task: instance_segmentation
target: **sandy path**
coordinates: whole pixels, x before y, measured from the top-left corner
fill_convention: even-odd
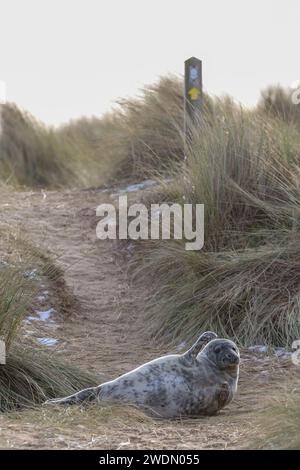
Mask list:
[[[135,290],[129,283],[124,260],[119,254],[116,243],[97,240],[95,232],[95,207],[105,200],[104,195],[91,191],[72,192],[26,193],[2,193],[0,202],[1,226],[22,229],[30,238],[53,254],[64,269],[66,282],[78,300],[78,310],[67,319],[58,318],[56,336],[60,341],[57,350],[64,358],[77,362],[82,367],[95,372],[104,378],[111,378],[167,351],[154,344],[147,334],[143,304],[144,292]],[[116,409],[105,410],[93,407],[86,409],[45,409],[28,411],[17,414],[0,416],[0,447],[63,448],[233,448],[245,445],[247,435],[255,433],[257,412],[269,403],[268,395],[282,388],[283,381],[299,380],[299,370],[295,370],[290,363],[283,363],[273,359],[255,359],[244,354],[243,359],[239,394],[235,401],[217,417],[182,421],[154,421],[132,411]]]

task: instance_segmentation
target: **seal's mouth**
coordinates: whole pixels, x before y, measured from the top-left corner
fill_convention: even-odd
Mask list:
[[[224,365],[228,367],[232,367],[238,365],[240,361],[239,355],[236,354],[232,352],[228,352],[223,358],[222,361]]]

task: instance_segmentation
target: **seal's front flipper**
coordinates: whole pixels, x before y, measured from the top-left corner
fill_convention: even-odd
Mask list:
[[[221,384],[217,391],[216,396],[219,410],[223,408],[230,400],[232,397],[232,395],[230,393],[230,388],[228,384],[228,383],[225,382]]]
[[[217,338],[217,334],[213,332],[209,331],[207,331],[200,335],[200,336],[194,345],[185,353],[184,353],[182,357],[183,357],[184,361],[192,363],[204,346],[212,340],[216,338]]]
[[[49,400],[44,403],[46,405],[71,405],[78,404],[82,402],[95,400],[97,396],[99,391],[99,387],[93,387],[91,388],[85,389],[79,392],[67,397],[59,399],[53,399]]]

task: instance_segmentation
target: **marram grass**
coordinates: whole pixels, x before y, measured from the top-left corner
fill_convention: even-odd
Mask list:
[[[273,117],[259,110],[243,110],[228,99],[217,101],[213,113],[203,114],[202,125],[193,129],[193,138],[187,150],[187,161],[173,168],[173,182],[166,184],[163,180],[159,188],[146,198],[146,203],[157,202],[201,203],[205,205],[205,245],[202,251],[186,252],[184,241],[144,242],[137,247],[134,262],[136,279],[142,279],[150,288],[150,294],[146,304],[153,334],[157,336],[166,335],[172,340],[179,337],[186,340],[192,340],[203,330],[212,329],[224,336],[228,336],[243,345],[267,343],[279,346],[291,346],[292,342],[300,337],[300,233],[300,133],[295,123],[277,116]]]
[[[47,255],[40,253],[38,249],[31,247],[29,243],[23,240],[9,237],[10,246],[13,250],[11,256],[6,256],[6,260],[2,259],[0,266],[0,338],[5,341],[7,355],[6,364],[0,365],[0,411],[4,411],[29,407],[42,403],[45,399],[73,393],[80,388],[96,385],[96,381],[94,377],[74,366],[62,361],[54,354],[44,352],[37,348],[26,346],[20,329],[22,322],[31,311],[35,299],[39,291],[39,283],[47,281],[54,286],[61,275],[60,271]],[[7,235],[1,237],[1,251],[3,242]],[[63,298],[60,305],[64,305]]]
[[[17,409],[21,409],[43,403],[46,399],[68,395],[74,393],[80,389],[96,385],[97,381],[93,376],[68,363],[62,361],[55,355],[50,355],[36,348],[22,347],[18,347],[14,345],[9,352],[6,365],[0,365],[0,411],[7,411]]]

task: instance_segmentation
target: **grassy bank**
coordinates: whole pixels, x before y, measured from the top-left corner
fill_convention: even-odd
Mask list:
[[[82,387],[88,386],[94,383],[94,379],[88,374],[77,369],[77,368],[63,362],[51,353],[47,354],[31,344],[25,339],[23,328],[24,322],[28,316],[32,315],[41,283],[46,283],[57,292],[59,286],[62,291],[61,271],[44,255],[39,253],[36,248],[32,248],[27,242],[6,233],[1,235],[0,289],[0,338],[5,341],[7,357],[6,364],[0,366],[0,411],[32,406],[43,401],[47,398],[71,393]],[[66,306],[66,296],[62,295],[61,305]]]
[[[299,311],[300,253],[299,222],[300,208],[300,142],[299,121],[294,116],[279,113],[288,97],[282,94],[279,111],[275,112],[279,104],[275,102],[272,109],[263,99],[258,108],[251,111],[242,109],[226,98],[215,102],[214,111],[204,114],[201,128],[193,128],[193,139],[188,151],[186,164],[173,168],[173,183],[163,184],[147,198],[146,203],[156,202],[201,203],[205,205],[205,246],[202,251],[186,252],[184,242],[176,241],[146,242],[138,246],[136,260],[136,277],[151,286],[148,308],[153,334],[192,340],[200,331],[211,329],[230,337],[244,345],[265,343],[288,346],[300,335]]]
[[[77,187],[96,186],[125,178],[133,180],[156,176],[162,183],[146,202],[158,202],[201,203],[205,205],[205,248],[199,252],[186,252],[182,242],[150,242],[139,246],[142,257],[137,259],[139,276],[153,287],[148,305],[154,335],[168,334],[171,338],[181,336],[192,340],[199,330],[210,328],[234,338],[241,343],[266,342],[278,345],[288,345],[300,334],[298,285],[300,274],[299,247],[300,124],[299,107],[292,104],[290,92],[274,86],[265,91],[257,107],[252,110],[243,109],[228,98],[214,99],[205,96],[205,106],[201,126],[193,129],[192,141],[186,150],[187,162],[183,161],[182,115],[183,111],[182,82],[169,76],[154,85],[143,89],[139,97],[120,101],[115,110],[102,118],[81,119],[56,129],[49,129],[12,105],[4,105],[2,112],[2,133],[0,141],[0,179],[15,186],[46,187]]]
[[[170,77],[161,79],[156,85],[145,87],[138,97],[119,101],[112,112],[102,117],[83,118],[54,129],[45,126],[28,113],[19,109],[13,104],[1,105],[0,168],[0,181],[13,187],[50,188],[98,186],[122,178],[138,179],[149,176],[154,169],[167,170],[170,162],[182,158],[183,146],[180,134],[183,119],[182,114],[183,101],[182,84],[179,79]]]

